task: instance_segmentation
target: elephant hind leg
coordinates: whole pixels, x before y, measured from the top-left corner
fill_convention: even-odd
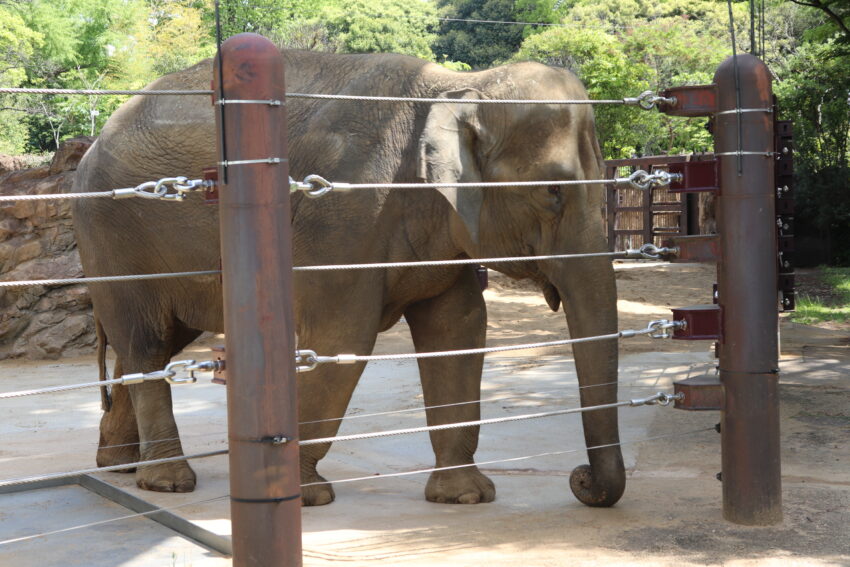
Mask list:
[[[112,385],[109,408],[105,410],[101,418],[99,443],[96,459],[97,466],[101,467],[138,462],[140,457],[138,428],[134,411],[127,387],[119,384]],[[113,376],[118,377],[123,375],[121,360],[116,360]],[[135,467],[117,471],[125,473],[135,472]]]
[[[464,271],[457,284],[439,296],[412,305],[405,312],[417,352],[439,351],[483,347],[485,342],[486,310],[477,279],[472,269]],[[479,431],[478,426],[431,432],[430,437],[435,454],[437,467],[468,465],[457,469],[433,472],[425,490],[427,500],[434,502],[471,504],[494,501],[495,497],[495,484],[473,465],[473,456],[477,448]],[[419,359],[420,376],[426,406],[436,406],[466,402],[475,402],[426,410],[428,425],[480,420],[480,385],[483,362],[483,355]]]
[[[101,419],[99,440],[96,461],[97,466],[102,467],[139,462],[140,458],[140,440],[135,411],[133,407],[128,388],[120,384],[112,385],[110,396],[105,397],[104,412]],[[175,328],[171,357],[176,355],[200,335],[202,331],[181,327]],[[117,358],[113,373],[116,378],[124,375],[121,360]],[[99,363],[102,373],[105,374],[105,352],[99,352]],[[103,346],[98,349],[105,351],[107,339],[101,329],[100,333],[103,337]],[[127,473],[135,472],[135,466],[115,472]]]

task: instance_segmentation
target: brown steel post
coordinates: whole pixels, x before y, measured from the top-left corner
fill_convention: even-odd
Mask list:
[[[226,180],[219,192],[224,303],[228,378],[227,383],[233,561],[234,566],[290,567],[302,565],[300,480],[292,290],[292,256],[286,132],[285,91],[283,59],[278,49],[268,40],[256,34],[240,34],[225,41],[214,64],[214,84],[220,163],[220,180]],[[221,99],[235,103],[221,105]]]
[[[782,521],[780,459],[778,377],[778,314],[776,294],[777,278],[773,136],[773,126],[771,77],[767,67],[756,57],[745,54],[722,62],[715,75],[718,97],[718,114],[714,116],[715,150],[718,159],[721,190],[717,205],[718,229],[721,236],[721,259],[718,268],[719,301],[723,318],[723,334],[720,352],[720,379],[725,391],[721,426],[724,517],[731,522],[748,525],[770,525]],[[726,112],[737,108],[746,109],[743,113]]]

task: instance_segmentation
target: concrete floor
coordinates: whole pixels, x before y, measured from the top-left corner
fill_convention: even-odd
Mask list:
[[[612,509],[590,509],[577,502],[569,491],[568,476],[573,467],[585,461],[579,415],[483,427],[477,462],[576,448],[575,453],[483,466],[498,487],[495,503],[473,506],[428,504],[422,496],[427,474],[336,484],[337,502],[303,511],[305,565],[520,565],[850,565],[850,494],[848,374],[850,358],[834,359],[795,358],[783,363],[783,417],[785,522],[772,528],[740,528],[721,520],[721,485],[713,477],[720,468],[719,435],[709,429],[719,420],[716,412],[691,413],[656,407],[621,409],[621,427],[629,484],[623,500]],[[92,467],[100,412],[95,390],[9,400],[0,405],[0,479]],[[231,563],[149,520],[137,518],[22,542],[0,545],[0,565],[20,567],[32,565],[215,566]],[[577,406],[576,383],[571,361],[556,357],[518,357],[514,355],[487,358],[482,397],[519,396],[481,404],[484,418]],[[0,496],[0,541],[105,519],[129,512],[76,486]],[[426,434],[337,444],[319,469],[330,480],[431,467],[434,462]],[[193,386],[174,387],[175,411],[187,454],[225,447],[225,388],[203,381]],[[415,363],[370,363],[349,409],[355,415],[422,406]],[[706,353],[635,354],[621,358],[621,400],[668,390],[672,380],[706,370],[712,361]],[[104,473],[100,477],[159,506],[170,507],[228,494],[226,456],[193,461],[200,482],[193,494],[158,494],[137,490],[131,475]],[[0,362],[1,391],[90,380],[95,373],[92,359],[61,364]],[[220,535],[231,533],[227,500],[176,509],[175,512]],[[423,411],[346,420],[341,434],[423,425]],[[677,435],[702,430],[690,435],[637,442],[650,437]]]

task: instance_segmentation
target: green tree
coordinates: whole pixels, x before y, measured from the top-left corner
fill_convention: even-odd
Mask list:
[[[215,43],[209,27],[209,21],[204,10],[207,5],[197,0],[148,0],[149,5],[148,26],[144,37],[146,43],[139,49],[148,55],[145,60],[149,66],[149,70],[139,69],[136,73],[146,78],[150,74],[157,76],[177,71],[215,54]]]
[[[657,93],[673,85],[710,83],[714,70],[731,49],[720,40],[703,34],[700,22],[675,17],[659,17],[634,24],[614,34],[604,25],[589,26],[579,22],[565,22],[562,27],[553,27],[527,39],[513,60],[535,60],[569,69],[582,79],[592,99],[619,99],[636,96],[647,89]],[[709,148],[712,140],[705,128],[705,119],[688,119],[672,118],[656,112],[645,112],[619,106],[600,106],[596,108],[598,134],[606,158],[628,157],[633,154],[675,153]]]
[[[250,32],[268,35],[279,25],[283,14],[291,4],[277,0],[220,0],[219,5],[219,17],[222,39],[244,32]],[[215,36],[215,3],[211,0],[206,3],[205,10],[206,20],[213,38]]]
[[[475,68],[485,68],[497,62],[509,59],[521,45],[524,35],[524,28],[528,26],[483,23],[451,20],[471,20],[514,21],[517,16],[513,0],[438,0],[439,11],[443,18],[433,49],[439,60],[461,61]]]
[[[434,38],[430,30],[437,25],[436,11],[430,3],[419,0],[353,0],[348,2],[326,6],[318,13],[318,19],[325,24],[328,35],[337,42],[337,51],[352,53],[389,52],[411,55],[431,60],[435,58],[430,46]]]
[[[815,236],[824,241],[828,262],[850,265],[850,250],[846,245],[850,240],[850,50],[845,33],[832,18],[823,20],[823,25],[809,30],[801,46],[778,71],[779,80],[774,84],[783,117],[792,120],[794,125],[795,157],[796,225],[798,234]]]
[[[0,85],[7,87],[18,87],[27,80],[26,67],[36,48],[43,42],[43,35],[29,28],[23,18],[14,9],[0,4]],[[0,153],[17,154],[25,151],[26,127],[26,117],[36,111],[30,108],[27,97],[16,95],[0,95]]]

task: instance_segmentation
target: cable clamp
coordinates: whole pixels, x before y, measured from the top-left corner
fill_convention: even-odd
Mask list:
[[[197,379],[194,372],[209,372],[223,369],[223,361],[219,360],[212,361],[198,362],[194,360],[183,360],[169,363],[163,370],[154,371],[145,373],[137,373],[124,375],[120,379],[122,385],[127,385],[138,384],[149,381],[164,380],[172,385],[195,383]],[[186,372],[187,375],[177,377],[180,372]]]
[[[351,189],[351,183],[331,182],[316,174],[312,174],[305,177],[303,182],[298,182],[290,177],[290,192],[293,193],[298,191],[302,191],[310,198],[319,198],[333,191],[340,192],[344,192]]]
[[[350,354],[341,354],[334,356],[319,356],[314,350],[296,350],[295,355],[296,372],[308,372],[314,370],[318,365],[330,363],[339,364],[353,364],[359,361],[358,355]]]
[[[714,114],[717,116],[721,115],[750,113],[757,112],[761,112],[769,114],[773,113],[773,108],[737,108],[735,109],[717,112]]]
[[[296,372],[308,372],[313,370],[319,365],[317,353],[311,350],[296,350],[295,355],[295,362]]]
[[[651,338],[669,338],[673,335],[668,331],[678,329],[683,331],[686,327],[686,323],[683,321],[671,321],[664,319],[651,321],[642,333],[647,334]]]
[[[651,110],[660,104],[664,105],[675,106],[677,102],[676,97],[664,97],[656,95],[651,91],[645,91],[637,97],[633,98],[624,98],[623,103],[628,106],[638,106],[645,110]]]
[[[264,164],[278,164],[282,162],[282,158],[276,157],[270,157],[268,158],[260,159],[224,161],[219,162],[219,165],[226,167],[237,165]]]
[[[215,104],[219,105],[240,104],[262,104],[272,106],[281,106],[283,103],[279,100],[252,100],[244,99],[246,100],[232,99],[220,99],[215,101]]]
[[[188,193],[208,187],[211,182],[201,179],[189,179],[183,176],[161,178],[157,181],[149,181],[132,188],[115,189],[111,191],[113,199],[120,199],[138,197],[148,199],[175,201],[183,201]]]
[[[676,256],[679,252],[679,247],[659,247],[653,244],[643,244],[639,249],[627,249],[625,259],[644,259],[661,260],[668,256]]]
[[[679,182],[683,180],[683,175],[680,173],[672,173],[661,170],[654,170],[651,174],[643,170],[637,170],[626,178],[617,178],[613,181],[619,185],[623,185],[627,184],[637,189],[646,190],[654,187],[667,186],[674,182]]]
[[[638,398],[630,400],[630,406],[634,407],[646,405],[656,405],[667,406],[674,401],[679,400],[683,400],[685,396],[684,393],[670,394],[659,392],[653,395],[643,398]]]

